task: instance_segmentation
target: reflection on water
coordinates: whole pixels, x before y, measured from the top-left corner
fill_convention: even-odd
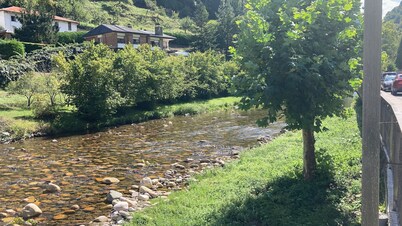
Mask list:
[[[0,212],[9,209],[19,210],[29,202],[36,202],[44,213],[37,220],[52,224],[73,224],[86,223],[101,215],[107,215],[111,208],[104,203],[107,192],[112,189],[125,193],[144,176],[162,176],[164,171],[171,168],[171,164],[187,158],[201,158],[206,156],[226,154],[234,148],[238,149],[256,145],[258,137],[277,134],[284,125],[283,123],[276,123],[267,128],[259,128],[254,123],[264,112],[224,112],[201,115],[193,117],[177,117],[165,120],[155,120],[139,124],[123,126],[99,133],[61,138],[56,141],[45,139],[35,139],[8,145],[0,145]],[[51,180],[62,188],[62,192],[58,194],[45,194],[38,183]],[[115,185],[107,185],[97,182],[105,176],[117,177],[121,182]],[[61,213],[65,213],[67,218],[57,221],[51,220],[54,216]],[[81,209],[72,213],[70,207],[75,204],[81,205]],[[136,163],[146,163],[145,167],[137,168]]]

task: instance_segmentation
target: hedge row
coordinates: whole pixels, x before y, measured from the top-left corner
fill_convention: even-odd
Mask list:
[[[0,58],[2,59],[6,59],[6,60],[13,56],[20,55],[24,55],[25,51],[25,48],[23,44],[16,40],[12,39],[10,40],[0,40]]]

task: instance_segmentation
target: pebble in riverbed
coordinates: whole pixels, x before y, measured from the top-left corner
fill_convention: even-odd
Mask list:
[[[38,216],[42,214],[42,210],[35,204],[33,203],[29,203],[23,208],[20,214],[21,217],[25,219],[33,218]]]

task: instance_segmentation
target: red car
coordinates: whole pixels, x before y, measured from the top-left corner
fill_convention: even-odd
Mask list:
[[[391,91],[392,95],[397,95],[397,93],[402,91],[402,74],[398,74],[394,80],[391,87]]]

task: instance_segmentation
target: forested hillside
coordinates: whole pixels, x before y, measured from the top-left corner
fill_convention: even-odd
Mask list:
[[[130,0],[108,1],[72,0],[43,0],[54,6],[57,15],[77,20],[81,23],[81,29],[89,29],[103,23],[110,24],[117,24],[127,26],[129,25],[137,29],[145,29],[152,30],[156,22],[162,24],[165,29],[171,32],[186,31],[186,17],[194,17],[197,4],[204,4],[208,12],[208,19],[217,19],[217,12],[222,0],[201,0],[198,2],[191,0]],[[24,1],[18,0],[0,0],[0,7],[5,7],[14,5],[24,7]],[[245,0],[233,0],[231,3],[234,11],[238,14],[243,10]]]
[[[390,11],[388,12],[384,18],[384,22],[386,22],[390,21],[396,24],[399,30],[402,30],[402,1],[401,4]]]
[[[383,20],[382,35],[382,51],[383,49],[382,58],[382,71],[395,71],[397,68],[400,69],[402,68],[402,47],[401,49],[400,44],[402,33],[402,4],[399,5],[387,13]]]

